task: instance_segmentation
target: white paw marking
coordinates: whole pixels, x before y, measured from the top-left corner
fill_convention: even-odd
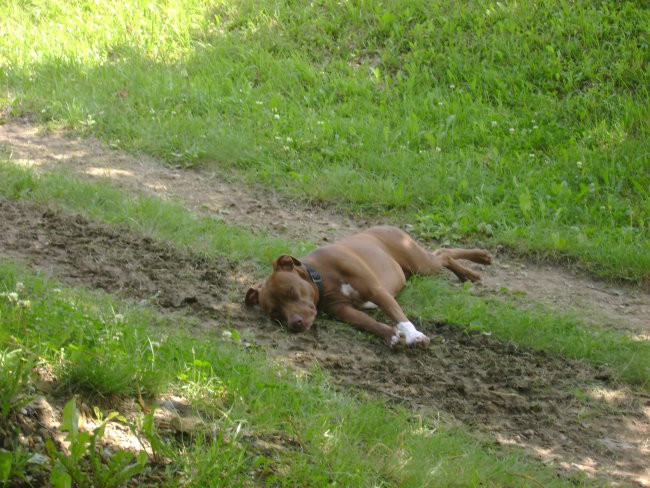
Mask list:
[[[405,337],[405,341],[407,345],[412,345],[420,343],[428,343],[429,339],[426,335],[417,330],[413,324],[409,321],[401,322],[396,325],[398,329]]]
[[[374,303],[369,301],[362,304],[362,308],[365,309],[375,309],[379,307]]]
[[[344,282],[341,286],[341,291],[344,296],[349,297],[354,293],[357,293],[355,289],[349,284]]]
[[[396,345],[399,341],[402,334],[400,331],[397,331],[391,338],[390,345],[391,347]]]

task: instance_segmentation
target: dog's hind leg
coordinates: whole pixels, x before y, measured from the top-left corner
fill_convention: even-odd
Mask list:
[[[479,274],[459,263],[456,259],[464,259],[483,264],[491,264],[491,256],[489,252],[476,249],[472,250],[456,249],[443,249],[435,250],[431,255],[433,260],[438,261],[445,267],[454,273],[458,277],[460,281],[470,281],[475,282],[481,279]]]
[[[492,263],[492,256],[490,252],[482,249],[469,249],[447,248],[443,248],[434,252],[434,256],[437,253],[444,253],[453,259],[463,259],[482,264],[488,265]]]
[[[444,267],[450,270],[462,281],[470,281],[475,282],[480,280],[480,275],[459,263],[456,259],[464,259],[483,264],[490,264],[492,259],[491,255],[488,251],[477,249],[468,250],[462,249],[450,249],[442,248],[432,252],[418,246],[410,250],[410,257],[407,269],[412,273],[424,275],[432,275],[437,273]]]

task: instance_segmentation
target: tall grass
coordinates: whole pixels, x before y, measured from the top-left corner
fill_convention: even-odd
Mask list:
[[[413,223],[421,234],[445,241],[486,240],[503,243],[522,253],[573,260],[607,277],[646,282],[650,276],[649,235],[650,208],[648,71],[643,26],[650,24],[650,9],[637,2],[540,1],[534,4],[475,2],[458,4],[418,1],[313,2],[186,0],[112,2],[9,0],[0,7],[0,59],[3,105],[13,114],[28,114],[100,136],[115,146],[154,153],[177,165],[211,165],[245,180],[262,181],[295,196],[342,205],[355,212],[370,212]]]

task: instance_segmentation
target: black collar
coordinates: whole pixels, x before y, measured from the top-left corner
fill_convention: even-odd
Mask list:
[[[319,294],[319,303],[324,293],[323,281],[321,276],[312,266],[307,263],[303,262],[303,264],[307,270],[312,280],[317,287]]]

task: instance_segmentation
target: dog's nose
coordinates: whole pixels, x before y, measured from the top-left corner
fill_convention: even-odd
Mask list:
[[[290,327],[294,329],[302,329],[304,325],[304,320],[302,316],[298,314],[293,314],[290,318]]]

